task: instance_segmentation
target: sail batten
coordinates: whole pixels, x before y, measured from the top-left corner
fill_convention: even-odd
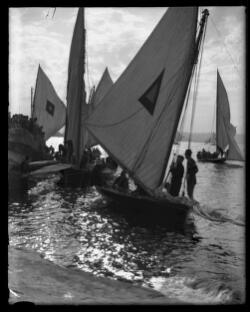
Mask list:
[[[126,168],[132,173],[134,178],[142,184],[144,188],[153,191],[157,188],[166,164],[166,156],[171,149],[176,129],[176,124],[183,105],[185,95],[192,69],[195,44],[197,15],[199,9],[190,7],[175,7],[169,8],[149,37],[130,64],[103,99],[86,122],[87,127],[94,135],[102,146],[106,146],[107,150]]]
[[[217,96],[216,101],[217,105],[216,124],[216,143],[219,148],[224,151],[228,150],[227,155],[227,160],[236,160],[243,161],[244,159],[239,148],[237,143],[235,140],[236,129],[230,122],[230,107],[227,93],[219,72],[217,69]]]

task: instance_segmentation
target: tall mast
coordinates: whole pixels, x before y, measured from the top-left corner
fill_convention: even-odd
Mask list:
[[[202,11],[202,17],[200,23],[200,28],[199,33],[196,40],[195,54],[194,57],[194,63],[193,74],[198,61],[201,44],[204,38],[205,34],[204,30],[207,23],[207,19],[209,15],[209,11],[206,9]],[[194,116],[195,106],[195,102],[196,93],[194,96],[194,101],[192,109],[191,119],[190,128],[190,132],[188,145],[188,149],[190,149],[191,142],[192,136]],[[194,89],[194,92],[197,92],[197,84]],[[198,70],[198,72],[200,68],[197,68]],[[198,83],[196,80],[195,83],[197,82],[198,85]],[[197,75],[199,75],[199,72],[198,73]]]
[[[68,73],[67,96],[67,109],[64,141],[72,141],[73,147],[73,151],[75,158],[75,163],[79,168],[80,162],[80,154],[82,153],[83,143],[83,135],[82,131],[83,119],[85,95],[84,72],[85,50],[85,44],[84,13],[84,8],[79,8],[75,25],[71,45],[69,58]]]
[[[189,92],[190,86],[191,88],[191,83],[194,73],[197,62],[203,31],[204,33],[204,27],[209,13],[207,9],[206,9],[201,13],[203,14],[200,22],[200,26],[199,33],[198,33],[194,48],[194,51],[191,62],[192,66],[189,82],[186,87],[186,91],[183,100],[183,105],[179,113],[179,118],[178,115],[176,121],[175,126],[175,130],[172,137],[171,146],[173,146],[176,133],[181,113],[183,109],[184,103],[186,97],[186,103],[188,102]],[[163,168],[162,175],[159,182],[159,186],[163,183],[170,156],[171,151],[171,147],[167,152],[166,156],[165,165]]]
[[[202,17],[200,23],[200,28],[199,33],[196,40],[196,44],[195,57],[194,61],[195,65],[197,63],[200,49],[201,42],[203,37],[205,26],[207,22],[207,19],[209,15],[209,11],[206,9],[202,11]]]
[[[80,121],[78,129],[78,149],[77,162],[77,166],[80,166],[81,156],[82,151],[84,144],[83,139],[84,141],[83,128],[83,122],[84,106],[86,103],[85,81],[84,79],[85,73],[85,61],[86,63],[85,52],[86,37],[85,20],[84,18],[85,12],[83,7],[83,56],[82,54],[83,60],[83,64],[82,83],[81,98],[81,102],[79,115]]]
[[[33,118],[33,87],[31,87],[31,118]]]

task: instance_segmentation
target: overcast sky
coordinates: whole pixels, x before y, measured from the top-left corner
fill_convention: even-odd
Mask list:
[[[62,101],[66,103],[67,70],[69,53],[73,30],[77,14],[78,8],[63,8],[57,7],[53,18],[54,8],[10,8],[9,13],[9,98],[11,113],[17,113],[30,114],[30,99],[31,87],[35,87],[35,82],[39,63],[50,79]],[[223,81],[228,93],[231,111],[231,121],[237,128],[237,133],[244,133],[245,107],[245,7],[208,7],[210,12],[205,41],[194,125],[194,132],[211,132],[216,95],[216,70],[219,69]],[[119,77],[165,12],[167,8],[160,7],[140,8],[85,8],[85,19],[87,34],[86,50],[87,54],[88,73],[85,77],[87,92],[92,85],[97,84],[106,66],[107,66],[114,81]],[[187,121],[185,129],[188,130],[188,119]]]

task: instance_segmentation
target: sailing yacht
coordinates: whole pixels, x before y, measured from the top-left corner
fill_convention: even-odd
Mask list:
[[[85,120],[95,109],[98,105],[100,101],[112,86],[113,82],[110,76],[108,69],[106,68],[95,91],[92,92],[89,103],[86,102],[85,82],[84,81],[85,66],[84,62],[85,58],[85,39],[84,16],[84,8],[79,8],[73,34],[70,51],[68,69],[67,98],[67,105],[64,119],[60,120],[65,124],[64,145],[70,145],[72,154],[65,163],[58,163],[54,165],[49,165],[30,173],[31,176],[42,175],[61,172],[62,177],[59,183],[62,186],[86,186],[91,185],[91,177],[95,164],[90,164],[81,169],[81,159],[84,150],[98,144],[91,134],[90,134],[85,125]]]
[[[216,109],[216,135],[215,139],[216,151],[215,157],[211,157],[212,153],[201,151],[197,153],[197,159],[202,162],[223,163],[227,160],[231,160],[244,161],[244,159],[237,143],[235,139],[236,132],[236,128],[230,123],[230,107],[227,93],[219,72],[217,69],[217,86]]]
[[[65,106],[58,96],[51,82],[39,64],[38,70],[34,98],[31,97],[31,120],[28,116],[18,115],[13,118],[21,121],[19,122],[13,122],[12,118],[10,118],[8,144],[8,150],[9,170],[14,166],[20,165],[27,155],[30,161],[40,161],[44,159],[48,159],[48,156],[45,151],[45,142],[59,130],[61,129],[65,122]]]
[[[31,94],[31,117],[29,120],[28,116],[20,115],[15,115],[9,119],[8,148],[8,172],[9,188],[14,190],[21,188],[26,184],[26,177],[24,177],[21,168],[21,164],[28,156],[29,160],[28,166],[31,171],[40,167],[54,163],[46,149],[46,140],[55,134],[63,125],[65,121],[65,106],[58,96],[51,82],[39,64],[34,97],[32,100],[32,91]]]
[[[180,224],[185,220],[193,206],[194,202],[185,198],[177,198],[161,191],[167,166],[176,134],[179,121],[196,62],[199,54],[200,44],[203,37],[209,10],[204,10],[199,26],[197,27],[198,7],[170,7],[167,11],[137,54],[110,90],[102,100],[86,122],[87,129],[112,158],[124,169],[140,188],[141,187],[147,195],[137,196],[130,192],[125,193],[108,187],[98,187],[99,191],[109,199],[118,201],[117,207],[123,207],[127,210],[131,210],[141,217],[146,217],[152,221],[156,216],[159,222]]]

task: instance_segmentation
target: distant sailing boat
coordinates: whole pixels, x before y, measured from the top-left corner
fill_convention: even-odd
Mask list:
[[[185,99],[199,51],[200,43],[204,33],[204,27],[207,21],[208,11],[204,10],[197,36],[197,26],[198,8],[186,7],[171,7],[167,11],[140,50],[92,114],[87,121],[87,128],[99,143],[145,192],[146,196],[137,196],[130,193],[120,192],[107,187],[98,187],[99,191],[109,198],[119,202],[119,207],[123,207],[127,210],[131,210],[142,217],[147,217],[151,222],[156,216],[160,223],[176,224],[181,223],[185,220],[194,202],[186,199],[173,197],[160,191],[162,186],[167,166]]]
[[[31,94],[31,117],[34,123],[26,117],[26,122],[27,126],[25,128],[22,124],[9,127],[8,151],[9,165],[10,169],[14,165],[20,165],[27,155],[30,161],[40,161],[49,157],[45,152],[45,142],[59,130],[61,129],[65,122],[65,115],[66,109],[64,103],[59,98],[51,82],[39,64],[37,75],[34,97],[32,99],[32,91]],[[41,131],[38,127],[42,127]],[[41,135],[43,131],[44,135]],[[45,160],[43,163],[47,163]]]
[[[216,153],[216,157],[211,157],[211,153],[203,152],[202,151],[197,153],[197,160],[204,162],[223,163],[227,160],[231,160],[244,161],[243,157],[237,143],[235,139],[236,132],[236,128],[230,123],[230,107],[228,98],[226,90],[218,70],[217,71],[217,87],[216,110],[216,132],[215,143],[217,151]]]

